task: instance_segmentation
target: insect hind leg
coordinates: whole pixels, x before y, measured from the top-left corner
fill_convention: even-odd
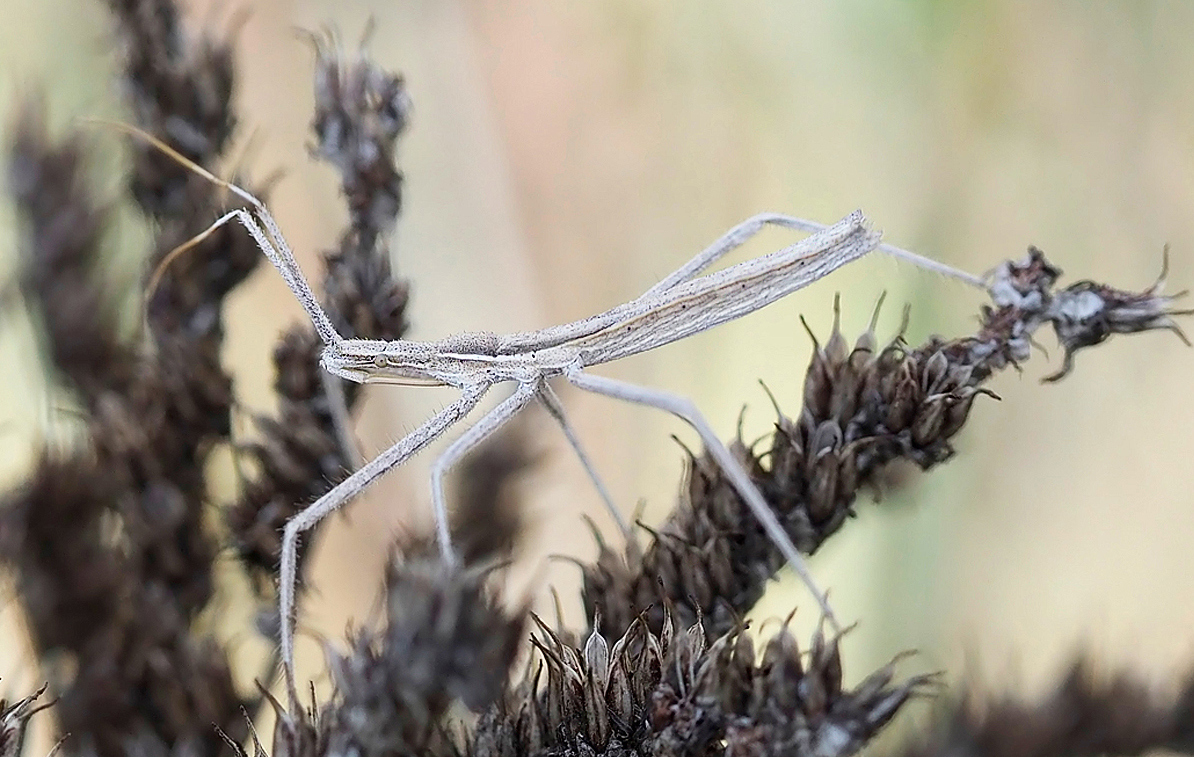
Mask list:
[[[653,286],[637,299],[642,299],[660,295],[668,290],[693,278],[731,252],[740,247],[768,226],[772,226],[812,234],[826,230],[829,226],[813,221],[780,213],[767,212],[757,214],[739,223],[726,232],[717,240],[681,267]],[[909,262],[925,270],[956,279],[982,290],[986,290],[986,280],[932,259],[886,243],[880,243],[876,248],[897,259]]]

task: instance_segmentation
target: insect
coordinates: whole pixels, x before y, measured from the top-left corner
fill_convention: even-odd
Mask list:
[[[297,578],[297,552],[300,536],[357,495],[381,475],[409,459],[465,417],[496,384],[513,383],[514,391],[472,424],[440,454],[432,465],[431,486],[437,539],[443,560],[450,565],[459,561],[451,545],[443,480],[449,468],[532,401],[541,400],[563,429],[606,504],[624,531],[629,531],[579,443],[548,380],[560,377],[582,390],[661,409],[688,422],[775,545],[814,596],[829,623],[837,625],[824,593],[817,587],[800,554],[753,482],[693,403],[677,395],[591,374],[586,369],[674,342],[754,312],[876,249],[984,289],[984,280],[884,243],[858,210],[830,226],[780,214],[758,214],[737,225],[701,253],[635,299],[589,318],[535,331],[508,334],[464,333],[433,342],[345,339],[336,330],[305,279],[276,221],[264,204],[247,191],[206,171],[151,135],[125,124],[109,124],[144,140],[198,174],[236,194],[249,205],[226,213],[170,255],[197,244],[231,220],[242,224],[297,297],[324,344],[320,363],[328,373],[353,382],[455,387],[460,396],[289,520],[284,529],[279,574],[280,645],[290,701],[296,702],[293,619]],[[703,271],[770,224],[812,234],[788,247],[703,275]]]

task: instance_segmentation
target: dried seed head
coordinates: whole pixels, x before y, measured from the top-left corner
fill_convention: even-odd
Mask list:
[[[201,165],[210,165],[223,153],[235,127],[234,101],[235,79],[231,39],[193,33],[182,25],[177,6],[168,0],[109,0],[108,4],[119,24],[125,59],[124,88],[137,123]],[[139,144],[135,146],[133,195],[146,211],[154,216],[191,217],[198,221],[193,194],[196,176],[156,151]],[[209,184],[205,193],[213,194]]]
[[[855,753],[884,727],[909,698],[930,688],[934,676],[916,676],[893,687],[894,661],[869,676],[853,691],[844,691],[842,687],[842,667],[837,638],[828,639],[818,632],[814,635],[806,664],[802,663],[799,647],[786,628],[767,644],[762,663],[752,683],[742,715],[731,719],[726,732],[726,754],[734,756],[800,754],[836,757]]]
[[[761,661],[756,662],[752,645],[741,626],[711,643],[699,623],[679,633],[666,612],[661,630],[653,633],[641,618],[611,645],[594,631],[579,648],[571,645],[543,625],[536,646],[541,658],[523,684],[480,720],[469,752],[480,757],[516,757],[546,753],[566,755],[619,754],[691,755],[715,754],[724,749],[733,754],[812,754],[833,757],[851,754],[880,730],[911,695],[927,686],[929,677],[917,677],[893,687],[891,666],[886,666],[853,691],[843,691],[837,641],[815,636],[806,666],[796,642],[786,630],[769,643]]]
[[[529,415],[523,414],[518,416],[464,459],[454,477],[457,483],[451,517],[452,541],[466,564],[479,564],[508,559],[514,554],[524,530],[524,518],[517,485],[522,474],[538,461],[538,456],[532,451],[526,425]]]
[[[106,286],[97,259],[109,212],[97,204],[86,179],[86,148],[76,135],[55,144],[50,142],[41,105],[31,102],[21,106],[11,131],[6,182],[21,223],[19,286],[27,304],[37,312],[51,364],[90,401],[104,384],[128,379],[135,356],[119,338],[117,306],[110,288]]]
[[[348,60],[329,31],[322,35],[308,35],[316,52],[315,79],[314,153],[337,167],[341,175],[354,229],[359,233],[365,246],[372,246],[376,237],[390,230],[399,211],[401,199],[401,175],[394,166],[394,143],[407,124],[411,105],[402,76],[380,68],[365,55],[364,42],[354,59]]]
[[[335,250],[325,252],[324,308],[343,336],[387,340],[400,339],[407,329],[408,285],[393,274],[386,237],[399,211],[401,177],[395,164],[395,141],[405,120],[406,98],[401,77],[381,70],[362,55],[347,64],[329,35],[313,38],[316,51],[316,112],[312,126],[316,140],[315,154],[331,162],[340,172],[352,219]],[[276,417],[258,419],[259,441],[247,448],[259,470],[226,516],[235,549],[250,573],[266,608],[273,604],[274,580],[280,549],[280,532],[286,521],[342,480],[352,467],[352,456],[341,444],[333,417],[334,401],[328,396],[319,357],[324,346],[308,325],[291,329],[277,344],[274,354],[279,411]],[[359,387],[344,386],[348,409],[355,407]],[[300,550],[300,566],[307,550]]]
[[[1080,349],[1096,345],[1114,334],[1126,334],[1159,329],[1172,330],[1186,345],[1191,343],[1174,320],[1174,315],[1190,315],[1193,311],[1173,308],[1173,303],[1187,293],[1166,296],[1162,294],[1168,271],[1168,247],[1163,252],[1162,270],[1156,282],[1142,293],[1128,292],[1090,281],[1080,281],[1055,294],[1048,308],[1048,317],[1064,350],[1063,366],[1058,372],[1042,380],[1049,382],[1060,380],[1072,370],[1074,354]],[[1030,248],[1030,256],[1042,254],[1035,248]]]
[[[1159,328],[1176,330],[1172,300],[1159,294],[1162,281],[1138,295],[1083,281],[1057,293],[1052,290],[1060,273],[1035,248],[1025,261],[1004,263],[991,278],[991,295],[998,308],[984,307],[977,335],[948,341],[935,337],[912,349],[899,337],[878,348],[872,327],[851,347],[840,331],[836,305],[833,331],[824,345],[817,344],[805,378],[803,407],[795,419],[780,415],[766,451],[751,451],[739,440],[730,446],[802,553],[812,553],[847,520],[860,488],[882,486],[886,466],[902,459],[927,469],[953,456],[952,439],[965,423],[978,396],[991,393],[981,386],[994,372],[1028,359],[1033,331],[1052,322],[1067,351],[1066,371],[1074,350],[1102,341],[1107,335]],[[682,501],[646,549],[633,545],[622,555],[603,545],[597,561],[585,572],[584,599],[588,612],[604,617],[607,631],[614,635],[646,611],[652,628],[659,628],[662,606],[672,602],[681,622],[688,624],[703,616],[705,629],[714,637],[728,632],[761,595],[763,585],[784,562],[717,465],[705,456],[690,459]]]
[[[21,259],[21,295],[46,325],[47,350],[82,400],[87,435],[72,454],[43,450],[27,482],[8,495],[0,520],[0,556],[15,570],[17,588],[27,606],[32,639],[60,695],[57,720],[71,736],[65,748],[109,754],[181,747],[203,756],[222,748],[210,727],[213,722],[236,734],[240,728],[240,704],[222,648],[193,629],[192,624],[211,598],[215,541],[205,527],[206,492],[203,471],[207,453],[226,433],[231,394],[219,361],[219,305],[226,290],[209,286],[202,266],[174,275],[180,291],[200,293],[196,300],[172,299],[185,308],[155,322],[156,350],[139,350],[121,342],[114,325],[118,296],[90,273],[99,260],[98,235],[104,214],[89,200],[77,135],[53,145],[28,114],[15,134],[11,181],[28,231]],[[173,219],[176,226],[195,219]]]
[[[415,548],[416,556],[394,561],[387,577],[387,623],[378,634],[362,632],[353,636],[349,653],[332,658],[331,667],[338,694],[323,724],[328,749],[335,754],[383,755],[437,752],[450,744],[447,718],[450,705],[457,700],[476,712],[486,708],[501,696],[524,634],[526,611],[506,612],[496,595],[485,588],[483,572],[449,567],[433,556],[434,548]]]

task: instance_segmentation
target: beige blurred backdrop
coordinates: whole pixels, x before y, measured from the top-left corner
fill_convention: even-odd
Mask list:
[[[285,168],[271,205],[310,274],[346,220],[332,171],[307,159],[311,54],[292,29],[334,25],[350,48],[373,16],[372,56],[406,74],[416,111],[401,150],[407,200],[393,244],[397,269],[412,281],[412,338],[435,338],[455,331],[533,328],[581,317],[635,296],[736,222],[765,209],[831,222],[861,206],[892,242],[978,273],[1036,243],[1070,275],[1141,290],[1155,279],[1164,243],[1172,245],[1172,290],[1194,283],[1194,5],[1182,2],[713,1],[615,0],[601,2],[425,0],[193,3],[191,18],[222,25],[242,6],[252,12],[239,38],[241,136],[258,136],[249,161],[254,176]],[[1158,678],[1194,661],[1194,525],[1189,470],[1194,405],[1187,390],[1194,354],[1168,333],[1122,338],[1079,356],[1075,373],[1056,387],[1037,383],[1059,364],[1056,348],[992,383],[1003,402],[979,401],[951,462],[876,505],[862,498],[858,516],[811,561],[841,617],[860,623],[845,644],[848,679],[855,680],[903,649],[919,649],[905,671],[940,670],[1032,691],[1049,682],[1079,648]],[[911,340],[973,332],[980,294],[877,255],[745,319],[599,372],[690,395],[727,439],[744,403],[746,437],[766,433],[773,416],[759,379],[795,414],[811,345],[797,319],[803,314],[821,338],[829,332],[833,295],[841,292],[846,335],[860,333],[880,292],[889,292],[880,337],[894,333],[903,303],[912,304]],[[8,110],[20,92],[45,91],[56,124],[78,115],[119,115],[107,23],[99,2],[48,0],[32,9],[6,2],[0,26],[0,107]],[[369,618],[388,541],[395,530],[428,521],[427,454],[386,478],[320,539],[300,675],[321,675],[317,633],[338,640],[347,624]],[[564,400],[599,469],[626,512],[645,502],[645,521],[658,523],[676,498],[683,454],[669,433],[695,447],[695,435],[660,413],[569,392]],[[577,569],[548,555],[592,556],[596,549],[578,514],[588,512],[612,536],[611,525],[557,430],[532,418],[548,459],[524,485],[535,538],[509,591],[544,598],[556,586],[573,623],[580,623]],[[278,277],[264,268],[230,300],[228,359],[247,407],[269,409],[270,349],[279,329],[302,315]],[[30,338],[15,326],[0,339],[11,432],[2,436],[5,469],[15,481],[45,420],[37,383],[22,363]],[[372,389],[359,429],[366,450],[379,450],[448,399],[433,389]],[[812,602],[791,582],[783,582],[754,616],[780,618],[797,605],[796,625],[812,628]],[[5,689],[35,681],[36,674],[9,657],[0,664]],[[263,646],[242,630],[232,638],[245,660],[261,660]],[[742,254],[758,254],[791,241],[787,234],[768,232]],[[114,246],[140,239],[135,217],[116,225]],[[234,495],[224,458],[217,502]],[[4,216],[4,264],[10,265],[14,231]],[[100,134],[110,172],[118,139]],[[114,197],[120,177],[108,173],[96,185]],[[8,601],[0,618],[12,628],[18,609]]]

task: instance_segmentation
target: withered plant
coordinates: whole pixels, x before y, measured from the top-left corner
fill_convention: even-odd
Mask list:
[[[703,454],[689,458],[680,503],[664,523],[624,546],[602,544],[597,561],[585,567],[583,597],[591,628],[556,628],[503,599],[492,586],[521,536],[522,521],[505,485],[534,459],[526,439],[514,434],[479,452],[464,468],[456,533],[467,563],[449,569],[422,538],[400,544],[386,577],[386,611],[379,627],[357,631],[328,657],[334,694],[296,713],[265,692],[237,690],[226,644],[204,628],[199,615],[220,597],[212,562],[228,546],[258,594],[263,618],[272,618],[281,527],[291,515],[342,479],[354,461],[350,443],[335,421],[340,387],[349,411],[361,396],[356,386],[336,387],[319,369],[320,340],[306,325],[280,337],[274,355],[278,413],[256,419],[255,441],[237,450],[252,472],[235,502],[212,505],[203,470],[211,451],[229,443],[233,382],[220,360],[224,299],[259,263],[249,237],[230,227],[162,265],[165,255],[217,218],[227,199],[215,186],[149,148],[136,145],[125,190],[155,229],[145,265],[149,291],[142,334],[122,332],[120,304],[129,299],[107,282],[99,247],[111,212],[87,182],[90,135],[50,136],[36,105],[26,103],[8,135],[7,185],[22,223],[15,297],[33,316],[56,391],[86,419],[84,437],[71,447],[45,445],[24,483],[6,494],[0,512],[0,556],[13,578],[46,690],[0,706],[0,757],[21,755],[28,719],[49,705],[67,755],[274,755],[281,757],[424,755],[694,755],[843,757],[859,750],[913,698],[934,695],[936,714],[903,750],[906,754],[1073,755],[1194,750],[1194,673],[1178,676],[1177,694],[1161,695],[1126,674],[1097,680],[1080,661],[1052,695],[1034,704],[973,692],[945,693],[932,673],[898,677],[894,661],[845,688],[839,637],[820,630],[802,644],[785,627],[756,650],[743,620],[783,561],[717,467]],[[1037,249],[996,268],[975,335],[908,345],[901,334],[883,343],[872,327],[851,344],[836,326],[811,359],[798,412],[779,416],[766,443],[732,447],[800,549],[811,554],[848,522],[858,496],[899,460],[930,470],[953,455],[953,442],[994,374],[1027,361],[1037,329],[1051,325],[1065,353],[1060,380],[1079,351],[1122,333],[1177,328],[1174,303],[1157,285],[1137,294],[1086,281],[1058,288],[1060,273]],[[324,254],[323,303],[344,335],[395,340],[405,333],[408,284],[394,275],[389,241],[403,198],[394,145],[408,124],[409,100],[402,78],[315,35],[314,156],[337,168],[351,219],[336,248]],[[131,120],[200,165],[216,170],[235,130],[233,39],[185,27],[172,0],[109,0],[119,38]],[[264,701],[276,709],[276,728],[267,749],[247,718]],[[255,629],[271,639],[279,632],[271,620]]]

